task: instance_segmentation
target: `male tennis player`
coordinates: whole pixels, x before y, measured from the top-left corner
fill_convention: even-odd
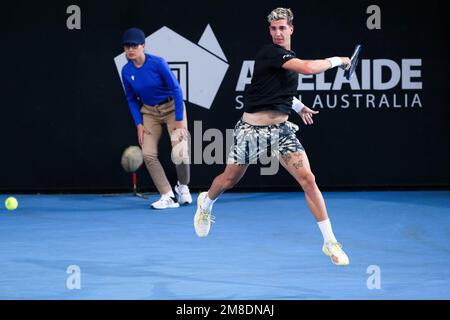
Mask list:
[[[308,206],[317,221],[324,239],[324,244],[322,250],[337,265],[349,265],[349,259],[334,236],[323,197],[316,183],[305,151],[295,134],[298,128],[295,124],[287,121],[292,107],[299,113],[305,124],[312,124],[313,115],[319,113],[310,109],[297,100],[292,101],[298,86],[298,73],[305,74],[317,74],[338,66],[346,69],[350,67],[350,59],[346,57],[334,57],[321,60],[300,60],[291,49],[291,36],[293,32],[293,14],[290,9],[282,8],[276,8],[268,15],[269,29],[273,43],[262,48],[256,56],[252,81],[245,94],[245,112],[236,125],[233,133],[234,141],[224,172],[215,178],[208,192],[201,193],[198,198],[197,209],[194,219],[195,233],[200,237],[207,236],[214,218],[211,214],[213,204],[221,193],[233,187],[242,177],[251,163],[265,152],[262,147],[264,141],[271,141],[267,147],[278,154],[282,165],[296,180],[304,191]]]

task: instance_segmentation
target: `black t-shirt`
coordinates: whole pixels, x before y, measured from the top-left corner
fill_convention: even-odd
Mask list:
[[[263,47],[256,56],[253,75],[251,83],[244,94],[245,112],[253,113],[265,110],[276,110],[286,114],[290,114],[293,97],[296,93],[298,85],[298,75],[296,72],[282,68],[283,64],[296,56],[295,52],[287,50],[280,46],[275,44],[271,44]]]

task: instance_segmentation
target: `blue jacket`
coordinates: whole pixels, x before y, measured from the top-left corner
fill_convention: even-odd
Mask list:
[[[183,98],[181,88],[177,80],[164,59],[155,55],[145,54],[145,63],[138,69],[131,60],[122,69],[122,79],[128,103],[136,126],[143,123],[140,111],[140,104],[139,99],[143,104],[150,105],[155,105],[165,101],[168,97],[173,97],[175,105],[175,117],[177,121],[183,120]]]

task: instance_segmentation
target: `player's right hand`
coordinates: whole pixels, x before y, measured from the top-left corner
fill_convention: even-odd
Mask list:
[[[140,124],[137,126],[138,140],[138,141],[141,147],[143,146],[144,136],[144,134],[150,134],[150,131],[147,130],[144,126],[145,125]]]
[[[340,57],[342,61],[342,65],[339,67],[345,70],[348,70],[349,69],[351,65],[351,61],[349,57]]]

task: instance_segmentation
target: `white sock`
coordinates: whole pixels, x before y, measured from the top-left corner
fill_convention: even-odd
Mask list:
[[[331,224],[329,219],[328,219],[318,222],[318,225],[323,236],[324,242],[324,243],[331,242],[337,242],[337,241],[333,233]]]
[[[172,190],[164,194],[161,195],[164,197],[171,197],[171,198],[175,197],[173,191]]]
[[[204,200],[200,205],[203,210],[206,210],[210,212],[212,211],[212,209],[214,202],[218,199],[212,200],[207,195],[204,199]]]

